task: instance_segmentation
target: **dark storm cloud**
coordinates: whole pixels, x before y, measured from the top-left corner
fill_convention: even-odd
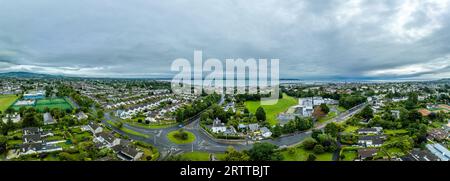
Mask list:
[[[280,1],[276,0],[221,0],[217,1],[195,0],[156,1],[134,0],[130,1],[108,0],[34,0],[0,0],[0,71],[34,71],[44,73],[52,73],[89,76],[139,76],[150,77],[171,76],[170,65],[175,58],[184,58],[192,60],[194,50],[202,50],[204,58],[217,58],[223,60],[227,58],[280,58],[281,77],[294,78],[326,78],[341,77],[364,78],[431,78],[448,77],[450,70],[444,65],[449,63],[450,47],[449,18],[450,0],[406,0],[402,1],[336,0],[299,1],[293,0]]]

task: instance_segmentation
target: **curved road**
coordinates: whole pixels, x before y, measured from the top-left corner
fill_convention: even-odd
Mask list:
[[[224,152],[228,146],[233,146],[236,150],[250,149],[255,141],[247,141],[243,140],[235,143],[226,143],[220,142],[206,135],[201,129],[199,125],[199,118],[184,126],[184,129],[190,131],[196,136],[196,140],[192,143],[188,144],[182,144],[182,145],[173,143],[167,139],[166,135],[170,132],[180,129],[178,126],[168,127],[170,128],[154,129],[141,128],[124,123],[122,127],[138,132],[149,135],[149,138],[144,138],[126,133],[110,125],[106,120],[110,120],[114,122],[120,121],[119,118],[111,117],[109,113],[105,113],[103,124],[109,127],[120,134],[125,135],[132,139],[146,142],[152,144],[158,148],[161,154],[160,158],[164,158],[171,154],[194,151],[203,151],[212,153],[217,152]],[[275,139],[263,140],[258,142],[268,142],[281,147],[293,146],[299,143],[306,138],[311,135],[311,131],[305,131],[280,137]],[[331,122],[340,122],[359,112],[366,104],[366,103],[354,107],[340,114],[335,118],[333,119],[315,126],[315,129],[323,129],[325,125]],[[222,95],[219,105],[224,102],[224,98]]]

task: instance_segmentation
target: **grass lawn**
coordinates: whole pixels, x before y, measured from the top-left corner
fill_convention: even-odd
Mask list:
[[[23,141],[21,140],[7,140],[7,145],[11,146],[15,145],[19,145],[23,143]]]
[[[344,112],[348,110],[343,107],[339,106],[337,106],[337,110],[341,112]]]
[[[72,133],[73,138],[79,141],[84,141],[92,139],[94,137],[88,132],[85,132],[81,133]]]
[[[150,148],[146,148],[141,146],[137,146],[137,148],[143,151],[143,155],[141,159],[143,161],[153,161],[157,159],[158,157],[158,153],[153,153],[153,152]]]
[[[320,123],[322,123],[330,120],[336,117],[337,115],[337,113],[335,112],[329,112],[326,116],[319,118],[317,122]]]
[[[184,130],[185,133],[187,133],[188,137],[186,140],[179,139],[175,137],[175,134],[179,132],[178,129],[177,131],[173,131],[168,133],[167,136],[168,139],[172,142],[178,144],[187,144],[192,142],[195,141],[196,138],[194,134],[188,131]]]
[[[181,154],[181,158],[192,161],[209,161],[210,159],[210,153],[206,152],[199,152],[195,151],[197,152],[190,152]]]
[[[340,154],[345,156],[343,160],[342,158],[343,161],[352,161],[356,159],[358,155],[356,150],[343,150],[340,152],[342,153]]]
[[[56,136],[51,136],[44,139],[47,141],[56,141],[63,140],[65,139],[61,136],[54,135]]]
[[[16,101],[18,97],[15,95],[0,95],[0,110],[2,113],[7,109]]]
[[[278,100],[278,102],[274,105],[262,105],[266,113],[266,117],[268,122],[272,125],[276,125],[278,121],[277,120],[277,115],[280,113],[284,112],[289,109],[289,107],[293,106],[298,104],[298,99],[289,96],[284,93],[283,94],[283,98]],[[245,105],[249,110],[250,112],[255,113],[257,108],[261,106],[261,101],[247,101],[246,100]]]
[[[385,151],[390,155],[388,156],[394,157],[392,156],[401,157],[405,155],[405,153],[399,148],[389,148]]]
[[[350,125],[348,126],[347,126],[343,132],[348,133],[352,133],[359,129],[360,128],[356,126],[352,126]]]
[[[384,133],[388,135],[400,135],[407,134],[408,132],[408,131],[404,129],[400,129],[398,130],[384,130]]]
[[[126,133],[136,136],[144,137],[145,138],[149,138],[150,136],[136,131],[126,128],[122,126],[121,128],[118,128],[118,125],[114,122],[110,120],[106,121],[111,125],[117,128]]]
[[[224,153],[215,153],[214,156],[215,156],[217,160],[221,161],[225,161],[226,154]]]
[[[434,121],[433,121],[430,126],[433,128],[441,128],[445,123]]]
[[[290,152],[286,150],[281,152],[284,161],[306,161],[309,155],[309,154],[313,154],[316,156],[316,161],[332,161],[332,158],[333,154],[331,153],[314,154],[313,152],[302,148],[295,148],[295,152],[294,153],[290,153]]]
[[[128,119],[123,121],[127,123],[128,124],[137,127],[149,129],[161,129],[171,127],[177,125],[176,122],[176,121],[171,122],[167,122],[167,124],[163,123],[155,123],[145,124],[145,122],[141,123],[137,122],[137,120],[132,120]]]

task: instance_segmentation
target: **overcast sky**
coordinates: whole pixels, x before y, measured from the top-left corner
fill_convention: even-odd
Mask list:
[[[290,0],[93,0],[0,0],[0,72],[19,71],[86,76],[129,77],[169,77],[175,73],[170,71],[171,62],[177,58],[193,59],[193,50],[202,50],[204,58],[216,58],[220,59],[233,58],[280,58],[280,73],[282,78],[303,78],[307,79],[328,78],[422,79],[450,78],[450,0],[350,0],[346,1],[312,0],[308,1]]]

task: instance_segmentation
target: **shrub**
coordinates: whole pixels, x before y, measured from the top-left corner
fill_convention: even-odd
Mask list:
[[[182,130],[180,130],[174,134],[174,137],[181,140],[187,140],[188,138],[188,134]]]
[[[323,146],[321,145],[317,145],[313,147],[315,148],[313,150],[316,154],[320,154],[324,152],[325,151]]]
[[[312,154],[309,154],[307,160],[308,161],[315,161],[316,160],[316,156]]]
[[[304,140],[302,144],[304,148],[308,150],[312,150],[317,143],[318,142],[314,139],[312,138],[308,138]]]

